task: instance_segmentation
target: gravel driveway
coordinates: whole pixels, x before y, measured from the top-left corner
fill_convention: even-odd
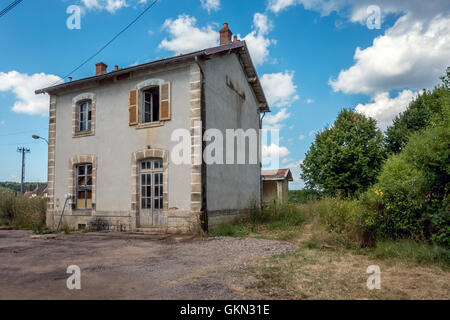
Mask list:
[[[0,231],[0,299],[243,299],[252,297],[245,296],[242,289],[252,280],[233,276],[233,272],[243,268],[249,262],[257,258],[291,251],[296,247],[289,243],[249,238],[217,238],[193,239],[187,236],[173,235],[149,235],[118,233],[59,234],[55,239],[33,239],[29,231]],[[81,290],[67,290],[66,281],[69,276],[66,272],[68,265],[78,265],[81,270]]]

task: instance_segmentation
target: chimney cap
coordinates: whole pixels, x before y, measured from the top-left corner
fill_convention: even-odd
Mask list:
[[[220,35],[220,45],[226,44],[231,42],[232,38],[232,33],[229,27],[228,23],[225,22],[223,25],[223,28],[219,31]]]
[[[96,68],[96,75],[101,75],[107,73],[107,65],[105,63],[101,62],[95,64]]]

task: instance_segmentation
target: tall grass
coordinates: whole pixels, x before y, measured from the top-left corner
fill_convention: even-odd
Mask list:
[[[5,225],[13,228],[14,229],[30,229],[36,231],[40,231],[45,227],[46,205],[46,199],[37,197],[33,198],[28,198],[21,196],[16,196],[13,194],[7,194],[0,196],[0,225]]]
[[[281,240],[289,240],[298,235],[300,228],[307,218],[309,211],[304,209],[302,206],[274,202],[265,205],[261,208],[256,204],[252,204],[247,217],[233,224],[222,223],[208,232],[210,236],[220,236],[243,237],[253,235],[260,237]]]
[[[432,245],[421,243],[411,240],[389,241],[383,240],[385,241],[378,241],[375,246],[372,253],[377,258],[392,258],[409,261],[413,261],[422,264],[436,264],[442,266],[450,267],[450,250],[444,248],[436,245]]]

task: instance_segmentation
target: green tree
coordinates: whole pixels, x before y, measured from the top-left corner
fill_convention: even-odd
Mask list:
[[[411,135],[412,134],[419,131],[432,124],[433,124],[433,120],[438,119],[437,114],[441,114],[444,107],[450,105],[450,92],[449,88],[450,80],[450,67],[448,67],[446,76],[441,77],[443,85],[435,87],[432,91],[428,91],[424,90],[415,100],[411,102],[407,110],[402,113],[395,118],[392,125],[386,130],[386,145],[388,152],[396,154],[400,152],[406,145]]]
[[[301,176],[308,188],[318,190],[330,195],[341,194],[345,196],[352,196],[365,190],[375,182],[386,155],[382,132],[376,128],[376,121],[349,109],[344,109],[338,116],[334,124],[316,135],[316,139],[307,153],[301,167],[302,172]]]

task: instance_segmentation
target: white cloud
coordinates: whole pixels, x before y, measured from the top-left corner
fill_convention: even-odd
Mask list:
[[[356,111],[361,113],[369,117],[376,119],[379,127],[384,129],[391,124],[393,118],[400,113],[406,110],[409,104],[409,103],[418,95],[410,90],[402,90],[395,98],[391,98],[388,92],[380,93],[375,96],[370,103],[357,105]]]
[[[49,102],[49,97],[43,94],[37,95],[35,94],[35,90],[50,86],[56,82],[61,80],[61,78],[55,75],[42,73],[37,73],[32,75],[24,74],[15,71],[11,71],[7,73],[0,72],[0,91],[10,91],[15,95],[17,99],[12,107],[12,110],[17,113],[23,113],[33,115],[37,114],[46,115],[48,114]]]
[[[267,15],[259,13],[255,13],[253,20],[253,31],[248,34],[242,39],[246,41],[252,60],[256,66],[261,65],[268,60],[270,55],[269,48],[272,45],[276,43],[276,41],[267,37],[267,34],[272,30],[273,26],[272,22],[268,19]],[[240,38],[240,35],[237,36]]]
[[[218,11],[220,8],[220,0],[201,0],[201,4],[204,9],[208,11],[209,14],[212,11]]]
[[[263,125],[264,129],[279,129],[283,127],[283,125],[281,122],[289,118],[290,117],[290,113],[288,113],[286,108],[282,108],[278,113],[274,114],[266,114],[266,115],[263,120]]]
[[[126,0],[80,0],[87,9],[96,10],[105,10],[109,12],[110,13],[114,13],[118,10],[125,7],[128,7],[129,5]],[[140,0],[139,3],[146,3],[146,0]]]
[[[307,104],[310,104],[315,102],[316,101],[310,98],[309,97],[306,101]]]
[[[305,139],[306,137],[307,136],[302,134],[299,136],[299,140],[301,141]]]
[[[263,145],[262,148],[262,154],[263,158],[269,158],[273,159],[278,156],[282,159],[283,158],[287,157],[290,153],[290,151],[285,147],[277,145],[272,143],[271,145]]]
[[[428,22],[414,20],[411,16],[407,15],[400,18],[392,28],[387,30],[385,34],[374,39],[372,46],[365,49],[357,48],[354,56],[355,64],[348,69],[341,71],[337,79],[329,79],[334,91],[341,91],[345,93],[362,93],[370,95],[395,89],[409,88],[416,90],[433,87],[438,81],[439,77],[450,63],[450,17],[437,16]]]
[[[280,72],[281,73],[264,74],[261,78],[261,84],[264,90],[267,99],[270,106],[279,107],[289,106],[294,102],[299,99],[299,95],[296,94],[297,86],[293,83],[294,71],[285,71],[284,73]]]
[[[175,20],[169,19],[165,20],[162,28],[168,31],[171,37],[170,41],[165,37],[159,45],[159,47],[167,50],[172,51],[176,54],[186,53],[206,48],[217,46],[219,42],[219,33],[211,25],[201,28],[196,28],[196,18],[185,14],[177,16],[179,17]]]

